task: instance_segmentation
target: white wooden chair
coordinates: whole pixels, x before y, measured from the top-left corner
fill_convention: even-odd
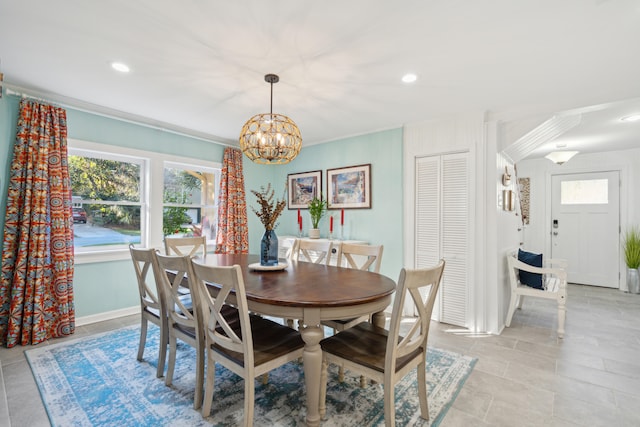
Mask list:
[[[207,251],[207,247],[206,236],[202,235],[203,236],[181,237],[169,237],[165,236],[164,240],[165,252],[166,255],[172,255],[183,256],[187,255],[191,257],[196,256],[200,256],[206,259]],[[183,288],[179,288],[178,291],[180,294],[185,295],[189,293],[188,289]]]
[[[299,239],[292,258],[296,261],[312,262],[312,263],[329,265],[334,247],[336,247],[331,240],[305,240]]]
[[[557,332],[558,338],[563,338],[566,313],[567,285],[567,275],[566,273],[567,261],[558,259],[549,259],[544,262],[545,267],[535,267],[518,260],[517,253],[507,255],[509,275],[511,287],[511,297],[505,325],[509,328],[516,308],[521,309],[524,297],[533,297],[556,300],[558,305],[558,327]],[[539,289],[524,285],[520,281],[520,270],[543,275],[543,283],[544,289]]]
[[[168,328],[169,359],[165,381],[165,385],[171,385],[175,366],[178,339],[195,348],[196,352],[196,379],[194,399],[194,409],[198,409],[202,406],[204,381],[205,347],[205,313],[201,295],[194,278],[190,256],[167,256],[156,253],[156,267],[158,271],[154,273],[159,279],[165,298],[167,310]],[[220,311],[228,322],[238,322],[238,310],[231,306],[225,304]],[[181,292],[182,288],[188,290],[186,295]]]
[[[205,325],[207,368],[204,402],[202,412],[203,417],[210,416],[213,400],[215,372],[215,364],[219,363],[244,379],[245,390],[244,397],[244,426],[253,426],[253,420],[255,393],[255,378],[264,374],[275,368],[302,357],[304,347],[304,343],[299,332],[270,320],[249,314],[242,271],[238,265],[222,267],[202,265],[192,261],[196,284],[202,296]],[[230,321],[220,312],[230,295],[234,299],[230,301],[238,308],[239,321]],[[219,288],[217,295],[212,298],[207,283]]]
[[[293,260],[296,253],[298,249],[298,245],[299,239],[297,238],[285,238],[281,242],[279,238],[279,244],[285,251],[285,258],[289,263]]]
[[[148,322],[156,324],[160,329],[160,334],[157,370],[156,374],[158,378],[163,377],[168,341],[168,332],[167,319],[165,307],[164,295],[157,286],[157,282],[154,277],[154,265],[155,249],[145,249],[135,248],[132,243],[129,247],[138,284],[141,310],[141,328],[137,359],[140,362],[143,358],[147,334]]]
[[[337,258],[337,266],[343,266],[343,260],[347,268],[350,268],[379,273],[383,251],[383,245],[367,245],[342,243]],[[363,321],[368,320],[368,316],[363,316],[358,318],[350,319],[326,321],[322,323],[332,328],[337,331],[341,331],[349,328]],[[350,286],[346,282],[344,286]]]
[[[337,266],[345,265],[350,268],[379,273],[383,251],[383,245],[369,245],[342,243],[337,258]],[[323,325],[333,328],[334,332],[342,331],[352,327],[362,322],[369,320],[369,316],[362,316],[357,318],[322,321]],[[339,379],[342,383],[344,379],[344,370],[340,366]],[[367,384],[364,375],[361,379],[361,386],[363,387]],[[350,286],[346,282],[344,286]]]
[[[340,244],[334,245],[332,241],[328,240],[307,240],[297,239],[291,249],[290,256],[291,260],[296,261],[309,262],[319,264],[329,265],[333,251],[336,250],[339,252]],[[294,319],[285,319],[287,324],[290,328],[294,328]],[[298,321],[298,329],[300,326],[300,321]]]
[[[415,368],[417,372],[418,393],[420,405],[420,413],[422,418],[429,420],[427,396],[426,366],[427,341],[433,307],[444,269],[445,263],[443,259],[433,268],[413,270],[401,269],[395,296],[389,330],[377,327],[369,322],[364,322],[321,341],[323,353],[323,363],[321,377],[320,414],[324,417],[326,410],[326,398],[327,368],[329,363],[343,365],[347,369],[355,371],[382,384],[384,388],[384,414],[386,426],[395,426],[395,384]],[[412,299],[418,314],[418,318],[404,338],[400,335],[400,328],[404,303],[409,295]]]
[[[288,238],[283,241],[283,246],[286,250],[285,253],[285,257],[286,261],[290,263],[291,261],[295,260],[297,255],[299,242],[300,240],[297,238]],[[285,317],[285,321],[288,327],[293,328],[295,327],[294,323],[294,319],[286,318]],[[269,374],[266,374],[265,376],[265,377]]]
[[[187,278],[192,276],[190,256],[168,256],[156,254],[154,274],[158,283],[158,287],[162,289],[166,301],[168,325],[169,358],[165,382],[167,386],[171,386],[176,360],[177,338],[196,349],[196,379],[194,401],[194,409],[200,409],[202,402],[204,378],[204,336],[199,294],[189,284],[188,295],[183,294],[179,289],[184,289],[184,283],[190,283]]]
[[[196,236],[192,237],[164,237],[165,254],[170,255],[177,255],[182,256],[186,255],[193,256],[199,256],[206,257],[207,251],[207,247],[206,236]]]

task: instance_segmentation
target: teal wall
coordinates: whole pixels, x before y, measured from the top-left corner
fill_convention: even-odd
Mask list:
[[[345,238],[366,241],[372,244],[384,244],[384,249],[381,273],[396,280],[403,263],[402,243],[403,229],[403,200],[402,181],[403,177],[402,156],[402,128],[385,131],[304,147],[299,155],[290,164],[278,166],[257,165],[245,158],[244,167],[246,185],[250,236],[250,252],[256,252],[263,232],[262,225],[250,206],[257,207],[256,197],[248,190],[259,190],[260,186],[270,182],[276,189],[276,196],[281,197],[289,173],[295,173],[322,170],[323,191],[326,196],[326,169],[366,164],[371,164],[372,196],[372,209],[357,209],[345,210]],[[284,210],[276,230],[277,235],[297,235],[297,210]],[[321,237],[327,237],[329,224],[327,215],[320,222]],[[302,210],[304,234],[308,233],[310,218],[307,210]],[[340,210],[328,211],[334,215],[334,226],[339,225]]]
[[[19,99],[4,95],[0,100],[0,213],[0,227],[4,228],[6,205],[7,185],[10,174],[10,166],[13,155],[13,148],[16,132]]]
[[[306,147],[290,164],[278,166],[257,165],[244,158],[245,181],[248,205],[250,252],[256,252],[264,228],[250,207],[257,207],[256,199],[249,190],[259,190],[260,186],[272,183],[278,196],[282,195],[288,174],[322,169],[323,192],[326,188],[326,169],[371,163],[372,167],[372,209],[345,210],[345,230],[347,238],[367,241],[373,244],[383,244],[385,248],[381,272],[395,280],[403,264],[402,243],[402,129],[395,129]],[[206,158],[221,164],[224,146],[151,128],[67,108],[68,130],[70,138],[124,147],[178,155],[183,157]],[[74,285],[76,316],[81,317],[136,306],[138,302],[137,288],[132,263],[128,260],[76,265]],[[19,98],[4,95],[0,100],[0,203],[0,226],[4,226],[4,214],[6,207],[6,192],[16,128]],[[297,231],[297,210],[284,210],[276,230],[279,235],[295,235]],[[322,236],[326,237],[328,230],[328,219],[324,218],[320,225]],[[310,222],[307,211],[302,211],[306,229]],[[335,224],[339,222],[339,211],[333,211]]]

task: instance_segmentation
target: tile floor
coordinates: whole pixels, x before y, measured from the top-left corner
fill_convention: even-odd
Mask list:
[[[474,336],[449,325],[433,323],[429,341],[430,345],[477,357],[478,363],[441,425],[442,427],[477,426],[640,426],[640,295],[632,295],[609,289],[570,285],[565,340],[556,340],[556,309],[552,301],[526,300],[522,310],[517,312],[510,327],[499,336]],[[0,349],[0,426],[28,427],[49,426],[48,419],[23,352],[25,348]],[[73,339],[139,322],[136,315],[77,328]],[[2,399],[3,385],[6,391],[6,402]]]

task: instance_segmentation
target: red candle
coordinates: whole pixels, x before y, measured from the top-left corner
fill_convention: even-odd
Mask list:
[[[333,231],[333,216],[330,216],[330,233],[334,232]]]
[[[301,215],[298,219],[299,226],[299,230],[302,231],[302,219]]]
[[[341,212],[341,226],[345,225],[344,224],[344,209],[342,209]]]

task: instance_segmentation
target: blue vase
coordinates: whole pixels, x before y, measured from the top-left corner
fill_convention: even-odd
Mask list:
[[[278,265],[278,238],[273,230],[266,230],[261,240],[260,265],[265,266],[274,266]]]

